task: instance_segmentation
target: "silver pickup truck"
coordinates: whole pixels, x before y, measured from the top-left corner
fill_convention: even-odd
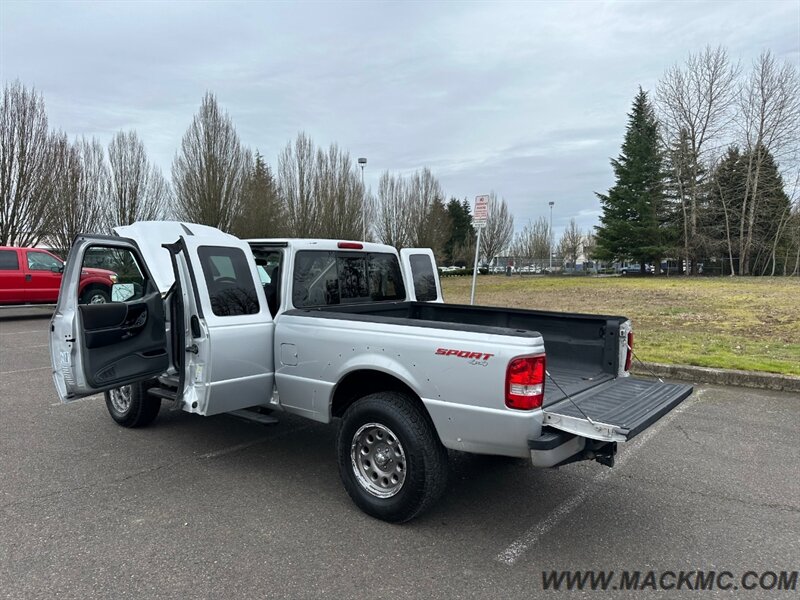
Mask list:
[[[153,422],[164,399],[186,412],[202,415],[233,413],[263,420],[283,411],[325,423],[340,419],[336,451],[341,479],[352,500],[368,514],[395,523],[409,520],[430,506],[444,490],[447,477],[447,450],[529,458],[535,467],[551,467],[588,459],[613,467],[617,443],[630,440],[689,396],[692,387],[628,377],[632,351],[631,323],[627,318],[444,304],[434,258],[429,249],[396,249],[381,244],[328,240],[241,240],[211,227],[179,222],[146,222],[117,228],[112,236],[78,235],[67,259],[57,307],[52,319],[50,348],[55,386],[64,403],[103,391],[111,417],[122,426],[137,427]],[[109,304],[79,304],[78,290],[81,272],[85,262],[106,264],[118,274]]]

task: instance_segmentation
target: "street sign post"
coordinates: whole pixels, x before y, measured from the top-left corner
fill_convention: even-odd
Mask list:
[[[487,195],[480,195],[475,198],[472,223],[477,229],[477,237],[473,273],[470,304],[474,304],[475,291],[478,268],[478,263],[480,250],[481,232],[488,222],[489,202],[490,197]]]
[[[488,220],[489,199],[489,195],[481,195],[476,197],[474,207],[472,224],[476,227],[481,228],[485,226]]]

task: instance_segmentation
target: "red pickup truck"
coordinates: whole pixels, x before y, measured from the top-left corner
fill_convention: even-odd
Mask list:
[[[4,247],[0,246],[0,305],[33,304],[54,304],[57,300],[61,283],[64,261],[60,258],[44,249],[32,248]],[[83,267],[81,274],[79,291],[81,303],[105,303],[111,299],[111,288],[118,278],[114,272],[106,269]]]

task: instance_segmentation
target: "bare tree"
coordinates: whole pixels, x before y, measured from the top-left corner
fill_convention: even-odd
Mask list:
[[[127,225],[137,221],[156,220],[166,217],[171,194],[169,186],[158,167],[150,163],[143,143],[134,131],[127,132],[119,131],[108,145],[109,172],[105,206],[105,219],[108,228],[120,225]]]
[[[53,247],[66,254],[77,234],[84,232],[92,232],[100,230],[104,224],[102,213],[103,202],[108,186],[108,175],[103,148],[98,141],[81,139],[70,145],[65,135],[59,134],[55,140],[56,168],[54,172],[55,184],[53,205],[58,216],[52,220],[49,239]]]
[[[596,248],[596,239],[594,234],[590,231],[583,236],[582,245],[582,252],[586,259],[593,260],[593,256]]]
[[[252,157],[250,152],[242,146],[232,121],[227,113],[220,108],[214,95],[208,91],[204,97],[199,110],[183,137],[181,147],[173,162],[172,175],[178,218],[216,227],[229,231],[240,213],[243,189],[252,169]]]
[[[407,201],[410,207],[411,223],[411,245],[418,247],[435,247],[439,242],[443,244],[449,234],[449,228],[443,236],[443,229],[449,224],[442,221],[442,217],[438,210],[432,211],[437,200],[443,205],[444,194],[438,180],[426,166],[422,169],[413,173],[408,181],[407,188]]]
[[[371,212],[371,203],[359,175],[358,169],[347,152],[343,151],[334,143],[326,150],[316,148],[310,137],[301,131],[293,142],[288,143],[279,156],[277,178],[280,195],[285,205],[289,230],[293,236],[357,239],[362,237],[365,211],[368,219]]]
[[[581,249],[584,239],[584,234],[578,226],[574,218],[572,218],[568,226],[563,233],[558,244],[558,252],[564,259],[574,267]]]
[[[539,261],[543,261],[549,257],[551,245],[551,234],[549,224],[545,216],[541,216],[534,221],[529,221],[522,230],[516,236],[512,248],[513,254],[518,257],[531,259]]]
[[[739,97],[741,124],[746,149],[749,155],[746,190],[741,201],[741,213],[743,217],[740,223],[739,240],[740,274],[749,274],[754,242],[755,223],[759,208],[758,204],[760,180],[765,161],[770,154],[778,160],[797,154],[797,146],[800,139],[800,80],[796,66],[789,62],[779,65],[770,51],[765,51],[755,62],[750,75],[740,90]]]
[[[278,161],[278,185],[280,193],[287,210],[287,224],[291,235],[301,237],[311,237],[315,231],[319,216],[319,208],[314,192],[314,173],[315,165],[314,146],[312,141],[305,133],[300,132],[293,143],[289,142],[280,155]]]
[[[708,46],[699,54],[690,54],[683,65],[675,65],[667,70],[657,86],[657,99],[673,180],[677,181],[676,189],[683,219],[683,248],[685,261],[692,266],[693,273],[697,268],[698,223],[703,191],[703,162],[708,151],[714,151],[722,146],[732,119],[731,108],[735,100],[735,83],[740,67],[731,64],[726,51],[723,47],[712,48]]]
[[[486,260],[491,261],[511,244],[514,230],[514,222],[505,200],[498,197],[493,190],[490,194],[487,223],[481,234],[480,252]]]
[[[407,182],[402,176],[389,174],[386,170],[380,177],[377,196],[377,212],[376,233],[377,237],[382,243],[391,245],[398,249],[411,245],[413,225],[412,208],[408,200]]]
[[[15,245],[26,246],[35,245],[44,234],[49,224],[55,165],[55,143],[48,131],[48,123],[43,98],[33,89],[28,89],[18,81],[4,86],[0,114],[0,245]]]
[[[317,150],[315,170],[315,198],[319,206],[320,215],[318,236],[339,239],[360,239],[363,235],[364,211],[367,200],[366,191],[362,185],[358,170],[351,159],[349,153],[343,151],[335,144],[331,144],[326,153],[321,149]]]

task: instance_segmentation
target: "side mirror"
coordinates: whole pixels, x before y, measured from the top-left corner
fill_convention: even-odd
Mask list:
[[[256,258],[255,261],[257,266],[266,267],[267,265],[268,264],[266,259],[262,258]]]
[[[50,268],[51,272],[58,273],[63,273],[64,268],[63,263],[62,265],[56,266],[54,266]]]
[[[135,288],[133,283],[125,283],[123,284],[112,284],[111,302],[124,302],[135,295]]]

